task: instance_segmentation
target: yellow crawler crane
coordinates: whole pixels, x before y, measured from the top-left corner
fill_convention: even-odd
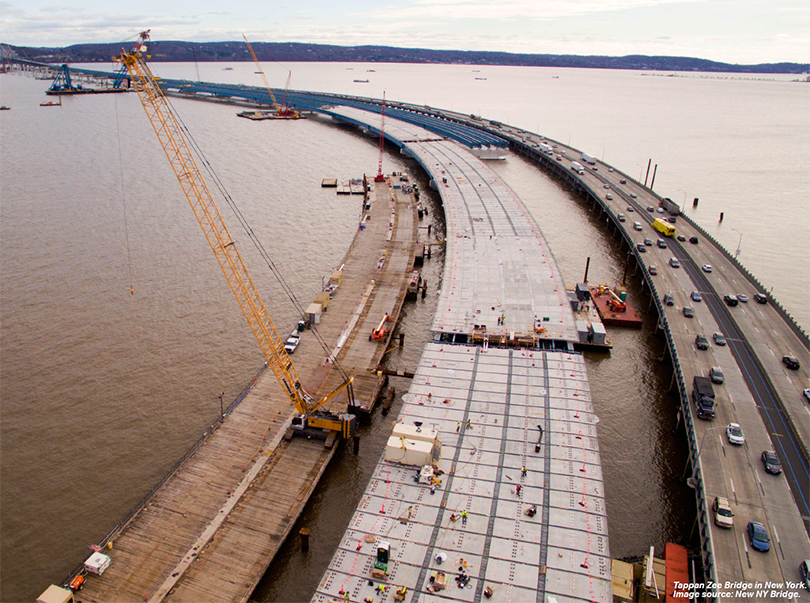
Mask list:
[[[125,65],[148,117],[168,159],[216,258],[262,350],[268,365],[289,396],[299,414],[293,418],[292,429],[298,431],[329,430],[347,438],[354,436],[357,418],[350,413],[336,414],[320,409],[345,388],[349,387],[349,403],[353,404],[351,384],[354,378],[348,378],[342,385],[319,400],[315,400],[303,387],[281,339],[232,239],[166,99],[144,58],[146,48],[144,44],[149,38],[149,30],[141,33],[138,42],[130,52],[123,52],[115,60]]]

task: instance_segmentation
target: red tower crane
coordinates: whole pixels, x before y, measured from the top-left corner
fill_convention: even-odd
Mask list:
[[[385,90],[383,94],[381,114],[380,139],[380,145],[378,169],[378,173],[375,178],[375,182],[383,182],[385,179],[382,172],[382,166],[384,146],[384,129],[385,107]]]

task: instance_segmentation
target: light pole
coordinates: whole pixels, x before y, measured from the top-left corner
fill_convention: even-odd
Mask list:
[[[735,259],[738,257],[741,251],[741,241],[743,233],[740,232],[733,228],[731,230],[738,233],[740,236],[738,241],[738,245],[735,254]]]
[[[602,151],[601,161],[604,163],[605,148],[603,147],[601,147]]]
[[[702,449],[705,438],[708,432],[713,431],[718,429],[722,429],[726,426],[718,426],[716,427],[712,427],[705,430],[698,446],[698,448],[695,462],[693,465],[693,471],[692,476],[686,480],[688,485],[692,488],[695,489],[697,485],[694,478],[695,472],[697,468],[697,464],[700,463],[700,452]],[[685,477],[686,470],[685,469],[684,474]],[[689,466],[687,463],[687,468]]]

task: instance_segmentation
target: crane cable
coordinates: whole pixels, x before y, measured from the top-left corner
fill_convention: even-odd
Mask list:
[[[128,229],[127,211],[124,179],[123,160],[122,156],[118,104],[117,103],[117,95],[113,95],[115,105],[116,125],[118,143],[120,175],[121,181],[121,192],[123,208],[126,247],[127,251],[127,260],[131,295],[134,295],[134,285],[132,273],[132,265]]]
[[[285,293],[301,316],[305,315],[305,309],[289,285],[256,235],[242,212],[225,187],[223,183],[207,159],[202,150],[170,101],[166,96],[166,101],[184,135],[187,139],[191,148],[206,171],[242,227],[277,280]],[[332,356],[332,350],[316,327],[312,326],[312,331],[327,357]],[[350,378],[336,358],[332,361],[345,382]]]

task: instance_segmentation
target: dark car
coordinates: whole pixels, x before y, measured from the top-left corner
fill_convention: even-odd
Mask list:
[[[646,253],[647,250],[645,245],[643,243],[639,243],[638,245],[637,243],[637,248],[638,252],[645,253]]]
[[[681,242],[685,242],[686,241],[686,237],[683,235],[677,235],[677,240]]]
[[[626,179],[621,179],[620,182],[620,184],[626,184]]]
[[[799,566],[799,573],[804,584],[806,590],[810,591],[810,559],[801,562]]]
[[[790,355],[786,355],[782,357],[782,361],[788,369],[794,370],[798,370],[800,368],[800,364],[799,360],[795,357]]]
[[[781,464],[775,452],[771,451],[763,451],[761,455],[761,459],[764,465],[766,472],[776,475],[781,474],[782,470]]]
[[[760,293],[756,293],[753,297],[757,303],[763,304],[767,304],[768,300],[767,296],[764,294]]]
[[[698,244],[698,238],[694,236],[690,238],[689,241],[692,244]]]
[[[738,304],[738,300],[736,296],[731,294],[727,295],[725,295],[723,299],[726,304],[731,307],[739,305]]]
[[[693,308],[688,306],[684,306],[682,311],[684,316],[688,318],[693,318],[695,313]]]
[[[647,206],[646,210],[651,213],[653,213],[655,212],[655,208],[652,206]]]
[[[674,304],[674,299],[672,295],[668,294],[666,294],[663,299],[664,304],[667,306],[673,306]]]
[[[747,527],[747,531],[751,547],[756,550],[762,552],[768,552],[770,549],[770,539],[766,529],[763,524],[755,521],[750,521]]]
[[[705,337],[701,335],[697,335],[695,339],[695,344],[698,350],[709,350],[709,342]]]

